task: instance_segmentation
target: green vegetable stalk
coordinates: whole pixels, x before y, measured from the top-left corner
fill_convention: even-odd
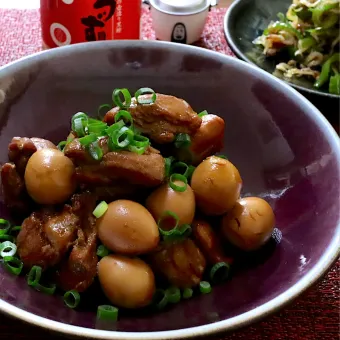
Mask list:
[[[267,35],[273,32],[284,31],[288,32],[294,35],[299,39],[301,39],[303,38],[301,33],[290,25],[290,24],[278,21],[277,21],[271,25],[271,26],[264,30],[263,34],[266,35]]]
[[[335,53],[323,64],[321,72],[319,77],[316,82],[315,81],[314,87],[319,88],[327,82],[330,76],[331,67],[333,63],[338,62],[339,64],[340,60],[340,53]]]
[[[340,95],[340,75],[339,73],[331,77],[330,78],[329,87],[329,91],[330,93]]]

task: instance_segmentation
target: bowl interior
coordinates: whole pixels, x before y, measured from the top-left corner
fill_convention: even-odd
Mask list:
[[[239,58],[256,65],[268,72],[282,79],[282,75],[278,72],[275,72],[275,67],[278,62],[278,58],[266,58],[263,54],[263,49],[253,44],[254,39],[261,35],[270,22],[278,20],[277,15],[280,12],[285,14],[293,0],[236,0],[227,13],[225,17],[225,23],[224,27],[226,37],[231,48]],[[327,99],[339,100],[340,96],[329,93],[322,89],[318,90],[313,87],[313,82],[307,80],[303,78],[293,78],[289,84],[290,84],[305,94],[327,97]]]
[[[268,200],[273,207],[277,218],[277,226],[283,234],[279,245],[248,259],[243,269],[236,272],[231,281],[213,289],[213,293],[183,302],[161,313],[151,315],[137,312],[123,315],[118,323],[108,329],[123,331],[150,331],[173,330],[201,325],[227,319],[258,307],[283,293],[304,277],[317,263],[336,235],[339,219],[339,149],[331,130],[314,108],[295,92],[265,74],[235,59],[190,47],[170,44],[137,42],[122,43],[89,43],[50,51],[0,69],[0,163],[7,161],[7,145],[13,136],[41,137],[57,142],[68,135],[70,118],[75,112],[82,111],[95,115],[100,104],[110,102],[112,90],[117,87],[126,87],[133,91],[141,87],[149,86],[157,91],[185,98],[197,112],[205,109],[224,118],[227,126],[224,152],[239,169],[244,181],[243,194],[260,196]],[[93,306],[75,312],[64,306],[61,297],[44,295],[29,288],[24,278],[13,277],[0,267],[1,290],[0,298],[15,306],[40,316],[67,324],[100,329],[107,327],[96,323],[94,301]],[[7,218],[9,214],[0,195],[0,217]]]

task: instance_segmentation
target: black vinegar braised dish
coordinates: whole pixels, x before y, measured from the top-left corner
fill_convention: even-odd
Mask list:
[[[115,106],[104,104],[99,107],[98,114],[109,110],[103,118],[95,119],[82,112],[76,113],[71,120],[71,131],[67,139],[56,146],[50,141],[38,138],[14,137],[8,147],[9,162],[1,167],[2,189],[6,205],[16,213],[24,216],[20,227],[2,219],[0,255],[5,268],[15,275],[27,274],[28,286],[47,294],[54,294],[57,290],[63,293],[65,304],[71,308],[78,308],[83,293],[98,280],[108,303],[97,308],[98,319],[118,320],[118,308],[131,309],[150,307],[159,310],[196,294],[208,294],[214,285],[226,280],[235,261],[235,254],[257,250],[268,241],[274,229],[275,217],[270,205],[261,198],[253,197],[240,198],[242,179],[236,167],[224,156],[215,156],[223,147],[225,123],[222,118],[204,111],[197,114],[185,100],[168,95],[156,93],[151,88],[142,88],[132,97],[128,89],[114,89],[112,97]]]

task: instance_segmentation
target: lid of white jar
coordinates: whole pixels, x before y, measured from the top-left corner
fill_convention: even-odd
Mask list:
[[[150,4],[157,9],[161,11],[169,14],[182,15],[187,15],[197,13],[202,11],[206,9],[210,4],[210,0],[150,0]]]

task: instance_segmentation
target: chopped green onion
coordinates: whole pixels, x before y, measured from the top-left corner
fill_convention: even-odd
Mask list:
[[[174,162],[174,157],[170,156],[172,157],[165,158],[165,175],[167,179],[171,174],[170,171],[171,173],[171,167],[173,160]]]
[[[111,110],[112,107],[108,104],[103,104],[98,107],[97,114],[99,119],[103,119],[104,118],[106,113],[110,110]],[[105,114],[103,116],[102,114],[103,110],[105,110]]]
[[[174,144],[176,148],[182,148],[189,147],[191,143],[191,139],[189,135],[184,133],[180,133],[176,135],[175,139]]]
[[[171,303],[178,303],[181,299],[181,293],[179,288],[175,287],[169,287],[165,292],[166,296],[167,294],[168,302]]]
[[[179,230],[182,237],[187,237],[191,235],[192,229],[190,225],[188,224],[183,224],[179,226],[178,229]]]
[[[216,155],[216,157],[217,157],[228,160],[227,156],[223,155]]]
[[[101,136],[106,134],[105,129],[106,131],[107,125],[107,124],[103,122],[99,121],[98,121],[94,123],[90,123],[88,126],[88,133],[90,134],[94,134],[98,136]]]
[[[335,74],[335,75],[330,77],[329,86],[329,91],[331,94],[335,94],[340,95],[340,74]]]
[[[189,236],[191,232],[191,226],[188,224],[179,225],[179,217],[174,213],[170,211],[165,211],[158,221],[158,224],[159,232],[162,236],[165,242],[166,241],[172,241],[181,239],[185,238]],[[172,221],[169,221],[169,217],[170,219]]]
[[[10,222],[7,220],[1,218],[0,221],[0,235],[6,235],[9,230],[11,226]]]
[[[85,113],[81,112],[79,112],[73,116],[71,121],[72,129],[77,135],[78,138],[82,137],[86,135],[86,131],[88,123],[88,117]]]
[[[15,237],[11,235],[9,235],[3,234],[5,235],[0,235],[0,241],[9,241],[13,243],[15,242]]]
[[[116,123],[115,123],[109,127],[105,130],[106,134],[110,136],[117,131],[118,131],[124,126],[124,122],[125,121],[121,120]]]
[[[97,256],[101,257],[105,257],[105,256],[109,255],[110,252],[108,248],[107,248],[103,245],[99,245],[97,249]]]
[[[124,148],[128,146],[128,145],[132,143],[134,136],[134,134],[132,130],[126,127],[122,127],[121,129],[112,136],[111,137],[114,144],[120,148]]]
[[[188,299],[192,297],[193,295],[193,290],[190,288],[185,288],[182,293],[182,294],[183,299]]]
[[[13,256],[15,255],[17,250],[17,246],[13,243],[9,241],[4,241],[6,242],[1,243],[0,248],[0,256],[3,257],[8,257]]]
[[[131,103],[131,97],[130,92],[125,88],[118,89],[120,88],[113,90],[112,98],[115,105],[123,109],[128,108],[130,107]],[[123,101],[121,97],[121,96],[123,96]]]
[[[45,286],[40,284],[37,284],[34,288],[38,291],[43,293],[45,294],[52,295],[54,294],[56,289],[56,285],[54,284],[50,284],[49,286]]]
[[[183,192],[187,189],[188,181],[187,183],[187,178],[183,175],[175,173],[170,176],[169,182],[169,186],[175,191],[179,192]],[[184,183],[184,185],[179,185],[175,184],[175,181],[180,181]]]
[[[60,142],[59,142],[57,146],[58,150],[63,151],[67,144],[67,141],[62,141]]]
[[[155,102],[156,100],[156,94],[154,90],[150,88],[144,87],[146,88],[140,88],[140,89],[136,91],[135,96],[136,99],[139,104],[151,104]],[[145,94],[152,94],[152,96],[148,99],[141,99],[138,97]]]
[[[119,110],[121,111],[118,111],[114,118],[115,122],[116,123],[121,120],[126,123],[125,121],[128,121],[130,124],[131,126],[133,123],[133,119],[131,115],[128,111],[124,110]]]
[[[206,281],[201,281],[199,286],[200,290],[200,291],[202,294],[206,294],[210,293],[212,289],[210,283]]]
[[[88,145],[88,150],[92,158],[98,161],[100,161],[102,159],[103,155],[103,151],[99,145],[98,140],[97,140]]]
[[[210,279],[212,283],[219,283],[225,281],[228,277],[230,269],[230,265],[225,262],[218,262],[211,268],[210,273]]]
[[[150,145],[150,140],[146,137],[141,135],[135,134],[134,137],[132,144],[137,147],[146,147]]]
[[[192,174],[195,169],[195,167],[191,165],[190,166],[183,162],[175,162],[171,167],[171,173],[179,173],[186,177],[188,179],[190,178]],[[184,171],[180,172],[177,170],[182,168],[183,170]]]
[[[205,110],[201,112],[197,115],[201,118],[206,115],[208,115],[208,114],[207,110]]]
[[[97,136],[96,135],[92,133],[92,134],[87,135],[81,138],[79,138],[79,141],[81,145],[86,146],[87,146],[92,143],[96,141],[97,140]]]
[[[49,285],[51,286],[46,286],[42,285],[39,283],[41,278],[42,272],[42,268],[39,266],[33,266],[30,271],[28,275],[27,281],[28,285],[32,287],[38,291],[40,291],[46,294],[53,295],[56,289],[56,285],[54,284]]]
[[[23,262],[17,258],[12,256],[6,256],[2,259],[4,260],[4,265],[6,270],[12,274],[19,276],[21,272],[23,268]]]
[[[118,319],[118,308],[114,307],[110,305],[100,305],[102,306],[98,306],[97,313],[97,319],[103,321],[117,321]]]
[[[163,309],[167,306],[168,302],[168,296],[164,290],[162,289],[157,289],[154,295],[153,300],[153,304],[158,310],[162,310]]]
[[[15,226],[11,227],[11,228],[9,232],[11,234],[15,234],[19,233],[22,229],[22,227],[20,226]]]
[[[132,145],[128,145],[128,150],[132,152],[136,153],[140,155],[144,154],[146,149],[148,148],[146,147],[140,147]]]
[[[28,285],[34,287],[38,285],[41,278],[42,270],[43,269],[39,266],[33,266],[30,271],[28,275],[27,281]]]
[[[103,201],[99,203],[95,209],[94,208],[93,214],[96,218],[100,218],[101,217],[105,214],[108,209],[108,204],[104,201]]]
[[[75,290],[70,290],[65,293],[63,298],[66,305],[68,307],[72,309],[76,308],[79,305],[80,301],[80,294]]]

